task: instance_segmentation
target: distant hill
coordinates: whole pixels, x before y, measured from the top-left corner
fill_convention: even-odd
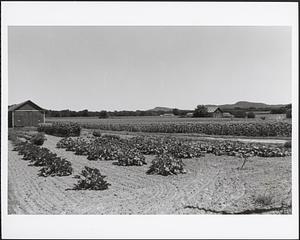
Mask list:
[[[217,106],[221,108],[222,109],[232,109],[236,108],[247,109],[251,108],[262,109],[270,109],[284,107],[288,104],[273,104],[275,105],[262,103],[243,101],[239,101],[233,104],[229,104],[215,105],[209,104],[205,105],[206,107]],[[173,108],[165,107],[155,107],[155,108],[147,110],[148,111],[155,111],[168,112],[172,112]],[[193,109],[194,110],[189,110],[191,111],[195,110]]]
[[[239,108],[244,109],[255,108],[259,109],[268,108],[278,108],[286,106],[288,104],[283,104],[271,105],[263,103],[250,102],[246,101],[240,101],[233,104],[214,105],[204,105],[207,106],[217,106],[221,108],[222,109],[230,109]]]
[[[147,110],[148,111],[161,111],[168,112],[172,112],[173,108],[163,107],[155,107],[155,108]]]
[[[219,105],[219,107],[224,109],[227,108],[227,109],[232,108],[238,107],[241,108],[278,108],[286,106],[286,104],[268,105],[270,104],[260,103],[244,101],[240,101],[233,104],[229,104]]]

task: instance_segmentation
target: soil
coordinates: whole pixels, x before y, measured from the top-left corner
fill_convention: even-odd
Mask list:
[[[38,177],[39,168],[28,166],[28,162],[24,161],[17,152],[12,151],[13,147],[10,141],[8,147],[9,151],[8,160],[8,214],[243,214],[258,213],[271,214],[291,214],[291,157],[270,158],[252,157],[242,170],[237,169],[243,164],[239,158],[226,156],[217,156],[209,154],[204,157],[193,159],[184,159],[188,173],[168,176],[152,175],[145,174],[154,156],[146,156],[147,165],[126,167],[114,165],[112,161],[90,161],[84,156],[78,156],[73,153],[54,147],[60,138],[46,135],[47,139],[43,145],[67,160],[71,161],[74,172],[71,176],[61,177]],[[66,189],[71,189],[78,180],[73,177],[82,170],[85,166],[94,167],[99,169],[111,186],[106,190],[102,191],[82,190],[78,191]],[[271,200],[264,203],[258,199],[266,199]]]

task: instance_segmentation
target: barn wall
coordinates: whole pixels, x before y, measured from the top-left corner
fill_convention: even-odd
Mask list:
[[[44,123],[44,113],[39,111],[22,111],[16,110],[14,113],[14,124],[16,127],[31,126],[38,126],[39,123]]]
[[[217,110],[213,113],[213,117],[216,118],[222,118],[223,117],[223,113],[219,110]]]
[[[9,128],[12,127],[12,112],[8,112],[8,126]]]

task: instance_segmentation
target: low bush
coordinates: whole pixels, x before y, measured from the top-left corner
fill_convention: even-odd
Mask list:
[[[62,137],[79,136],[81,131],[81,128],[79,124],[71,122],[55,122],[51,124],[40,124],[38,128],[38,131],[40,132],[44,132],[47,134]]]
[[[101,137],[101,132],[99,130],[95,130],[94,132],[93,130],[93,136],[97,137]]]
[[[248,112],[247,114],[247,118],[255,118],[255,113],[253,112]]]
[[[263,206],[268,206],[272,205],[272,204],[274,201],[274,195],[265,193],[266,194],[259,194],[255,199],[255,203]]]
[[[49,164],[40,169],[40,171],[39,175],[42,176],[46,177],[49,176],[67,176],[72,174],[73,170],[70,162],[64,159],[58,158],[54,158],[52,162]]]
[[[285,148],[291,148],[292,146],[292,142],[290,141],[286,141],[284,145]]]
[[[34,144],[35,145],[39,146],[43,145],[43,144],[46,139],[44,133],[38,133],[34,135],[30,140],[30,142]]]
[[[145,164],[147,164],[145,160],[145,157],[140,152],[135,149],[129,149],[122,153],[121,153],[118,159],[118,165],[123,166],[141,166]]]
[[[108,186],[112,185],[110,184],[105,180],[104,179],[106,176],[101,175],[101,174],[99,170],[100,169],[92,168],[85,166],[80,175],[73,176],[76,178],[79,178],[78,182],[75,185],[73,189],[74,190],[103,190],[108,189]]]
[[[169,175],[173,174],[186,173],[186,171],[184,168],[184,164],[181,159],[175,158],[172,155],[165,153],[164,154],[157,156],[156,157],[152,162],[152,164],[147,172],[147,174],[158,174],[166,176]]]

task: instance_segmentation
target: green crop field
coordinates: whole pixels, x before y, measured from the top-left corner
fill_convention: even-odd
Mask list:
[[[272,136],[289,137],[291,136],[292,125],[290,120],[273,120],[251,119],[246,119],[206,118],[189,118],[167,117],[121,117],[117,118],[110,118],[106,119],[92,118],[51,118],[47,119],[47,122],[77,122],[81,127],[91,129],[96,129],[116,131],[143,132],[164,133],[195,133],[211,135],[226,135],[241,136],[264,137]]]

